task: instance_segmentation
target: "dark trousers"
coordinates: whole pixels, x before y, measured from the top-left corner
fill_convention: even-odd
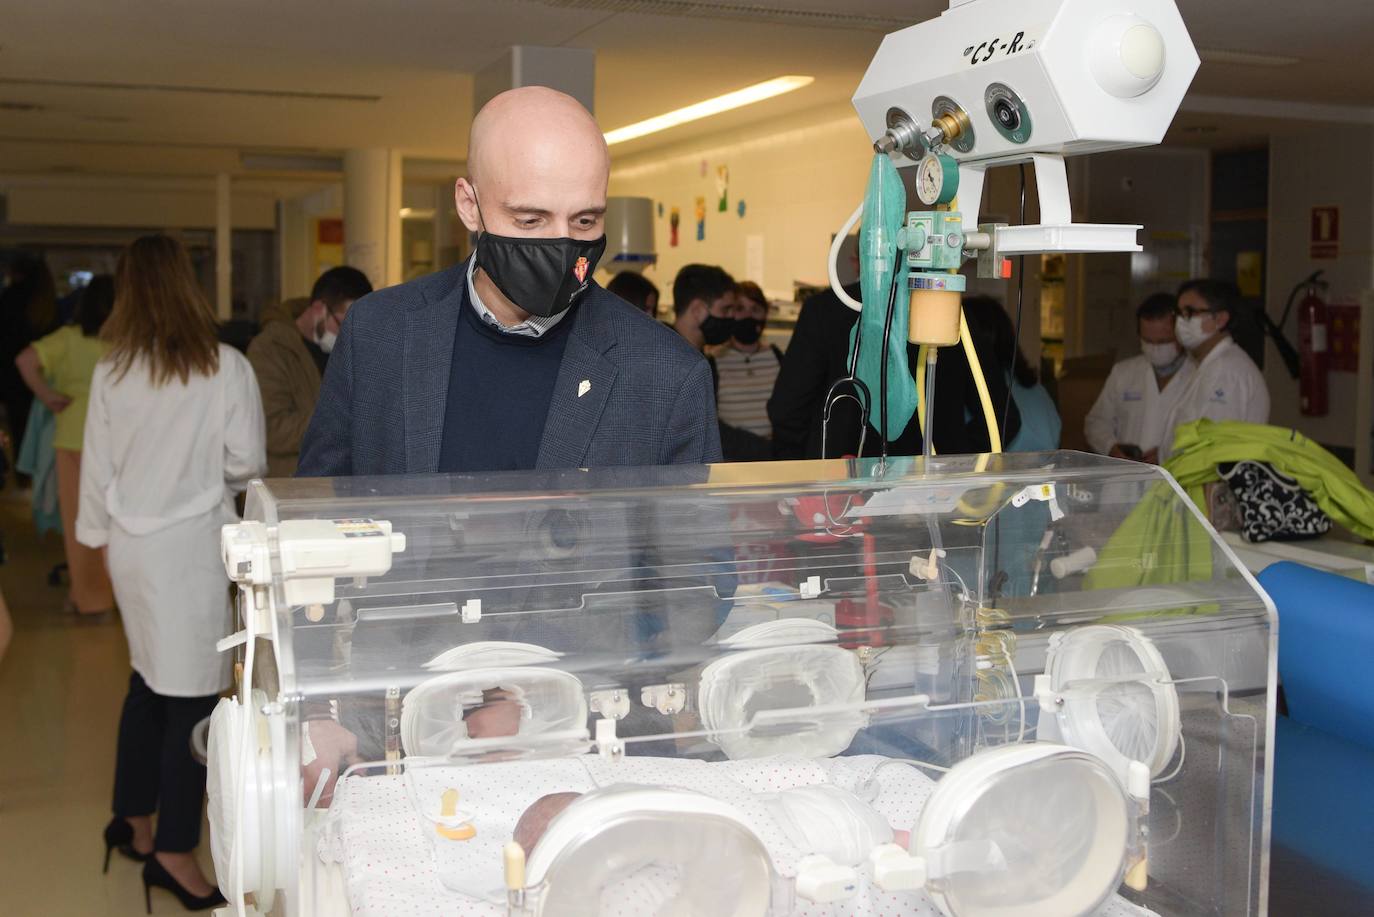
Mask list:
[[[154,849],[167,852],[190,852],[199,845],[203,802],[206,789],[206,768],[191,755],[190,738],[194,726],[213,711],[219,696],[173,697],[156,694],[136,671],[130,676],[129,689],[123,706],[118,737],[113,806],[114,814],[124,817],[158,814]]]

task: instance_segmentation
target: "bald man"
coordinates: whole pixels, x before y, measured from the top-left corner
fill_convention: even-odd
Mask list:
[[[354,304],[335,344],[315,412],[303,444],[298,474],[305,477],[709,463],[721,460],[710,369],[704,359],[674,332],[600,287],[592,277],[606,244],[603,228],[610,158],[598,124],[576,100],[549,88],[527,87],[500,94],[481,109],[471,127],[467,177],[457,180],[454,197],[460,218],[477,237],[475,256],[458,266],[365,296]]]

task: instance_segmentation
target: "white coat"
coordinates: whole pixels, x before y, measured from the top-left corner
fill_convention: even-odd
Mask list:
[[[77,538],[83,545],[108,548],[107,561],[128,640],[132,665],[154,692],[167,696],[192,697],[216,694],[229,684],[229,659],[214,647],[231,627],[228,583],[219,552],[219,526],[237,519],[233,496],[266,470],[264,417],[255,375],[245,357],[229,346],[219,345],[219,371],[212,377],[193,375],[185,385],[176,380],[154,387],[145,364],[135,363],[121,379],[114,380],[109,361],[97,365],[92,381],[83,452]]]
[[[1228,336],[1221,340],[1201,362],[1192,380],[1167,418],[1160,456],[1161,462],[1169,457],[1177,427],[1204,418],[1215,420],[1237,420],[1260,424],[1268,423],[1270,404],[1269,394],[1262,374],[1250,356]]]
[[[1160,447],[1168,415],[1180,399],[1196,371],[1196,364],[1190,359],[1185,358],[1164,389],[1160,390],[1153,366],[1143,353],[1120,362],[1113,367],[1103,388],[1085,420],[1085,435],[1090,448],[1097,453],[1106,454],[1117,444],[1137,445],[1144,454]]]

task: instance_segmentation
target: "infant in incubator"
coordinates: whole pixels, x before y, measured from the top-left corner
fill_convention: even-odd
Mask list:
[[[806,857],[824,856],[835,868],[853,870],[854,893],[837,912],[832,905],[798,899],[789,912],[796,915],[939,914],[924,892],[883,892],[866,877],[862,868],[873,849],[886,844],[907,845],[908,833],[935,784],[912,767],[875,755],[822,760],[782,757],[710,763],[697,760],[631,756],[613,763],[592,755],[559,760],[506,762],[494,765],[413,767],[400,777],[350,779],[336,801],[320,856],[344,864],[354,913],[396,912],[397,895],[410,898],[404,912],[494,915],[506,913],[501,852],[512,838],[532,857],[550,828],[573,819],[599,794],[651,787],[673,787],[728,804],[762,843],[778,876],[792,880]],[[684,875],[683,870],[655,859],[650,842],[675,829],[668,822],[646,830],[644,850],[618,849],[606,857],[620,861],[601,887],[601,914],[642,917],[682,913],[684,890],[692,883],[719,881],[719,875]],[[413,893],[435,883],[447,893],[440,902]],[[681,821],[684,845],[692,845],[690,820]],[[377,866],[389,862],[384,881]],[[396,871],[405,862],[415,874]]]
[[[612,758],[590,753],[524,760],[492,740],[524,733],[527,720],[543,728],[558,724],[556,695],[539,693],[568,674],[526,669],[518,675],[445,675],[432,680],[434,704],[427,706],[419,687],[406,696],[400,729],[407,755],[402,774],[348,777],[340,782],[318,842],[320,861],[341,866],[351,910],[358,915],[497,917],[508,913],[507,858],[518,843],[527,867],[515,884],[543,906],[515,913],[645,917],[704,914],[763,913],[821,917],[891,914],[937,917],[943,908],[923,887],[926,865],[907,856],[918,823],[926,846],[932,841],[921,817],[937,783],[912,764],[878,755],[839,755],[853,739],[853,722],[805,754],[764,744],[725,750],[733,759],[718,761],[633,754]],[[1020,808],[1013,806],[1012,827],[998,839],[936,848],[942,875],[985,873],[1000,900],[1026,893],[1031,900],[1052,901],[1055,884],[1025,879],[1024,865],[1039,863],[1026,844],[1060,843],[1063,855],[1081,858],[1094,833],[1067,842],[1025,829]],[[1148,914],[1113,895],[1098,915]],[[586,722],[580,692],[562,714],[569,724]],[[1101,884],[1070,911],[1083,914],[1109,890]],[[1021,798],[1035,794],[1036,770],[1022,772]],[[448,754],[465,745],[467,764],[455,764]],[[1103,848],[1107,873],[1122,853]],[[1127,835],[1124,809],[1110,830]],[[1092,806],[1076,791],[1073,804]]]
[[[855,865],[848,851],[844,849],[845,829],[859,829],[858,833],[881,843],[896,843],[903,847],[908,845],[911,832],[886,825],[881,816],[857,797],[838,788],[830,788],[833,792],[809,792],[804,788],[779,794],[779,811],[790,818],[789,829],[798,846],[811,852],[835,852],[843,865]],[[586,794],[564,791],[552,793],[539,798],[524,811],[514,827],[513,839],[529,856],[553,819]],[[839,816],[841,820],[837,825],[829,822],[831,816]]]
[[[785,837],[782,850],[768,852],[776,861],[786,861],[790,849],[827,860],[831,873],[843,876],[845,866],[856,869],[870,851],[886,843],[907,847],[911,832],[893,828],[871,807],[856,796],[834,785],[807,785],[763,797],[764,809],[779,837]],[[599,912],[603,914],[641,914],[645,917],[692,912],[684,893],[684,870],[661,862],[647,862],[601,888]],[[584,793],[558,792],[534,800],[515,823],[514,840],[529,856],[558,816],[585,797]],[[777,762],[784,770],[791,763],[784,759]]]

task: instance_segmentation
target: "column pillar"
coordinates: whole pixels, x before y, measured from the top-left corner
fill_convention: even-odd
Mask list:
[[[401,281],[401,231],[399,210],[401,205],[401,157],[398,151],[387,149],[358,149],[346,151],[344,157],[344,254],[346,263],[363,271],[376,289]]]
[[[592,49],[516,45],[491,64],[474,75],[474,114],[494,96],[509,89],[530,86],[544,86],[564,92],[581,102],[590,112],[594,112],[595,53]]]
[[[216,271],[216,310],[218,319],[222,322],[227,321],[232,317],[232,243],[231,198],[230,176],[226,173],[218,173],[216,177],[216,216],[215,231]]]

